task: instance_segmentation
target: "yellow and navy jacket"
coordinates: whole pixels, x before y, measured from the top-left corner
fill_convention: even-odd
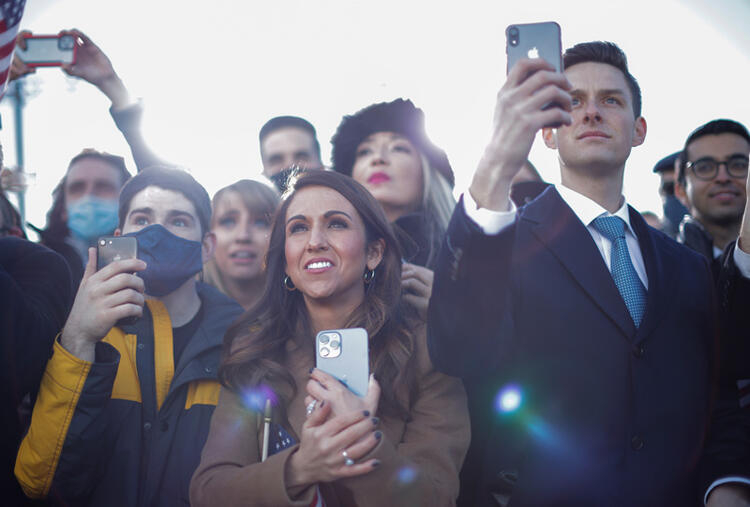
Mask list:
[[[239,305],[212,287],[198,283],[198,293],[202,302],[202,321],[184,349],[176,366],[174,362],[171,321],[164,305],[149,299],[142,318],[134,325],[113,328],[97,346],[95,362],[83,361],[70,354],[57,342],[44,374],[33,412],[31,426],[20,447],[14,471],[25,493],[32,498],[52,497],[70,505],[118,506],[187,505],[190,479],[200,460],[200,454],[208,433],[210,420],[218,399],[220,386],[217,377],[222,341],[226,329],[243,310]]]

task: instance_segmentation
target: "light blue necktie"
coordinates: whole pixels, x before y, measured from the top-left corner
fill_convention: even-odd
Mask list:
[[[620,217],[612,216],[594,218],[593,223],[594,228],[611,241],[611,273],[617,287],[636,326],[639,327],[646,307],[646,290],[637,273],[632,263],[625,238],[625,222]]]

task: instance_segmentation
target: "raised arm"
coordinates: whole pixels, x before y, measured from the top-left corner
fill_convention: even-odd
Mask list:
[[[134,101],[122,80],[116,72],[109,58],[91,39],[82,32],[76,29],[62,31],[61,34],[70,34],[75,36],[78,45],[75,64],[64,65],[61,69],[69,75],[80,78],[92,84],[104,94],[111,102],[110,112],[118,128],[122,133],[130,147],[134,160],[139,171],[146,167],[163,163],[148,146],[143,137],[140,128],[141,117],[143,111],[141,103]]]
[[[564,75],[553,72],[550,65],[542,60],[521,60],[511,71],[505,84],[498,94],[494,115],[492,135],[474,176],[469,192],[474,204],[469,204],[467,194],[460,200],[451,219],[437,263],[433,290],[428,312],[428,342],[432,360],[438,369],[448,374],[469,378],[484,375],[488,369],[494,369],[508,352],[513,327],[510,297],[514,238],[515,227],[495,227],[499,224],[512,224],[515,217],[510,204],[510,184],[525,162],[537,132],[548,125],[570,123],[571,98],[567,91],[571,86]],[[562,104],[564,108],[542,108],[551,101]]]

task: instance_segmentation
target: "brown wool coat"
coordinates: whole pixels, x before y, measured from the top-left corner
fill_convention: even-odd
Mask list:
[[[318,485],[327,507],[350,506],[440,506],[455,505],[459,485],[458,474],[469,444],[470,434],[466,397],[461,381],[435,371],[428,357],[424,329],[417,336],[417,379],[418,393],[412,403],[408,421],[382,416],[380,424],[383,436],[380,442],[363,460],[374,458],[381,460],[381,466],[366,475]],[[223,389],[211,422],[210,432],[201,457],[201,462],[192,479],[190,490],[191,506],[241,505],[246,506],[309,506],[314,496],[316,488],[309,487],[297,498],[289,499],[284,481],[284,466],[298,444],[269,457],[264,463],[260,462],[262,439],[262,415],[246,409],[237,395],[227,389]],[[297,440],[306,417],[304,404],[305,388],[313,358],[305,351],[289,349],[287,364],[298,386],[297,394],[288,407],[290,426],[284,426]]]

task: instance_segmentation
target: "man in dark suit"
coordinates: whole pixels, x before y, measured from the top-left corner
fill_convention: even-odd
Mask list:
[[[556,73],[544,60],[522,60],[512,70],[498,96],[492,136],[469,189],[455,210],[436,269],[429,318],[429,345],[434,364],[444,372],[464,378],[471,400],[474,447],[464,479],[461,501],[466,505],[660,505],[695,505],[716,477],[712,466],[699,480],[698,467],[710,414],[715,332],[714,295],[710,267],[705,259],[649,227],[623,197],[623,171],[631,149],[644,141],[646,133],[639,86],[628,70],[625,56],[615,44],[597,42],[576,45],[564,54],[565,74]],[[522,166],[539,129],[547,146],[558,150],[562,185],[549,188],[519,211],[509,201],[509,183]]]

